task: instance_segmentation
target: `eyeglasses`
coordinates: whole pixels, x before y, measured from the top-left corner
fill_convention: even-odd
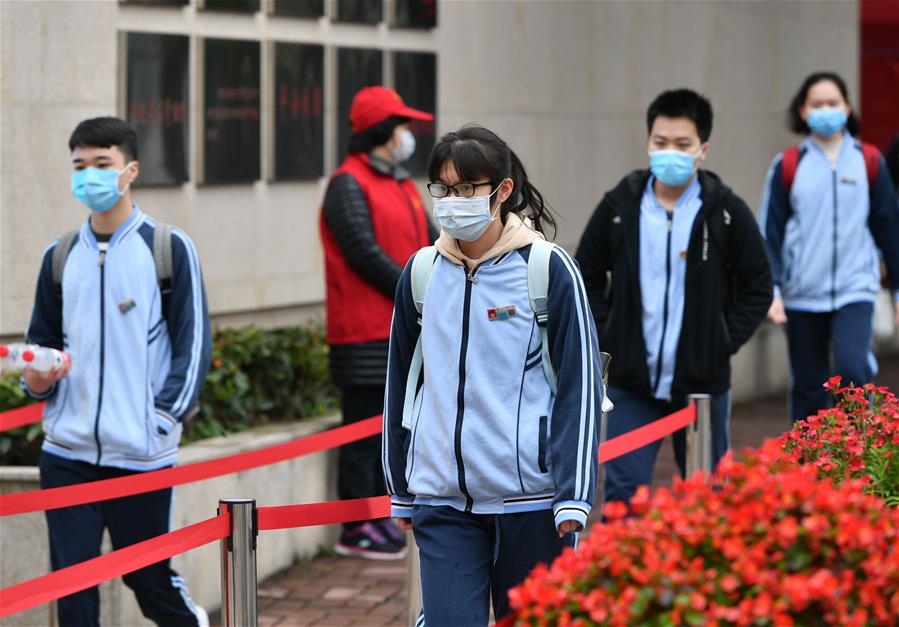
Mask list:
[[[459,183],[455,185],[448,185],[441,183],[430,183],[426,186],[432,198],[443,198],[447,196],[451,189],[455,196],[467,198],[473,196],[476,188],[493,184],[489,181],[484,182],[468,183]]]

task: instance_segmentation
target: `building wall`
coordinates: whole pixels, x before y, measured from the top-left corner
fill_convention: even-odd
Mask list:
[[[194,51],[201,36],[323,43],[326,47],[326,77],[334,72],[334,46],[438,51],[438,131],[450,130],[472,120],[502,134],[524,160],[532,178],[561,217],[558,241],[572,248],[599,197],[627,171],[646,164],[643,114],[651,98],[663,88],[686,85],[708,94],[717,112],[707,167],[718,172],[752,206],[756,206],[767,165],[774,153],[792,141],[782,123],[788,100],[804,76],[814,69],[831,68],[843,73],[856,95],[858,52],[856,2],[616,2],[561,0],[442,0],[436,30],[416,31],[308,20],[204,12],[192,6],[179,9],[122,5],[111,0],[35,2],[13,0],[0,3],[2,34],[2,210],[0,216],[0,336],[21,333],[27,324],[36,273],[44,246],[56,236],[84,220],[85,212],[70,195],[67,137],[79,120],[123,111],[120,94],[124,61],[119,58],[118,33],[131,31],[191,34]],[[134,197],[147,212],[189,231],[202,257],[211,310],[221,323],[285,324],[319,312],[323,296],[322,264],[317,232],[317,213],[326,180],[312,182],[209,185],[139,188]],[[326,164],[335,164],[335,99],[326,94]],[[263,172],[267,166],[267,120],[263,120]],[[198,135],[198,98],[192,98],[194,136]]]

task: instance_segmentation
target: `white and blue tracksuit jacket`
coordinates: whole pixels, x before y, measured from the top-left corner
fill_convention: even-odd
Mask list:
[[[527,265],[530,245],[479,264],[470,278],[466,269],[438,255],[427,289],[420,327],[411,294],[410,261],[399,280],[391,334],[384,418],[383,465],[395,517],[410,517],[412,505],[448,506],[481,515],[553,509],[557,526],[567,519],[586,525],[596,489],[598,433],[603,392],[597,338],[580,273],[572,257],[556,246],[550,262],[548,334],[551,358],[557,377],[557,395],[553,397],[541,366],[541,334],[528,300]],[[406,380],[419,332],[423,343],[423,377],[415,398],[411,431],[401,426]],[[506,313],[491,316],[491,310]]]
[[[835,168],[820,147],[811,137],[799,145],[799,160],[789,195],[783,180],[782,154],[776,155],[770,167],[761,203],[760,226],[767,247],[776,295],[780,294],[787,309],[809,312],[829,312],[855,302],[873,302],[880,287],[880,252],[886,264],[892,291],[899,289],[899,207],[886,165],[882,157],[877,177],[870,188],[861,144],[846,132]]]
[[[53,281],[51,263],[55,242],[45,251],[37,286],[33,312],[27,334],[29,342],[65,350],[72,356],[72,372],[43,395],[30,395],[48,400],[44,415],[44,451],[69,459],[138,471],[151,470],[175,464],[182,428],[181,421],[195,405],[211,360],[211,335],[205,294],[197,252],[188,236],[175,228],[172,232],[172,287],[167,321],[163,316],[152,246],[155,222],[136,207],[126,222],[115,231],[104,254],[86,222],[67,257],[62,282],[62,310]]]

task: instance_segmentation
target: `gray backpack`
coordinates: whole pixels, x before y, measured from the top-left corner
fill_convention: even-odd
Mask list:
[[[172,226],[158,221],[154,230],[153,243],[153,253],[155,264],[157,280],[161,295],[161,304],[163,317],[168,320],[170,298],[171,294],[173,270],[172,253]],[[52,253],[51,264],[52,276],[60,309],[62,305],[62,285],[65,263],[79,235],[79,229],[69,231],[60,237],[57,244]]]
[[[549,271],[551,255],[555,244],[542,239],[537,239],[532,243],[528,261],[528,291],[529,301],[541,333],[542,353],[542,366],[548,384],[553,394],[557,394],[556,376],[550,357],[547,326],[550,314],[548,306]],[[418,251],[413,259],[411,270],[411,282],[412,296],[417,312],[418,325],[421,325],[425,294],[438,253],[436,246],[427,246]],[[422,368],[422,341],[419,333],[407,378],[402,425],[411,430],[414,401]],[[610,357],[609,353],[601,353],[601,366],[604,380],[607,373]],[[613,408],[605,393],[601,411],[606,412]]]

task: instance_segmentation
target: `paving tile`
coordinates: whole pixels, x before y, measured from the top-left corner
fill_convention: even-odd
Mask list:
[[[302,611],[300,612],[291,612],[283,615],[281,627],[304,627],[315,624],[318,621],[323,619],[326,615],[324,612],[316,611]]]
[[[284,598],[289,594],[290,590],[285,587],[259,587],[257,590],[257,595],[259,598],[276,599],[280,599]]]
[[[405,564],[404,565],[390,566],[370,566],[362,569],[359,574],[363,576],[398,576],[405,577],[407,572],[407,568]]]
[[[323,599],[331,601],[347,601],[358,597],[361,593],[361,589],[348,587],[335,587],[327,590],[323,596]]]

